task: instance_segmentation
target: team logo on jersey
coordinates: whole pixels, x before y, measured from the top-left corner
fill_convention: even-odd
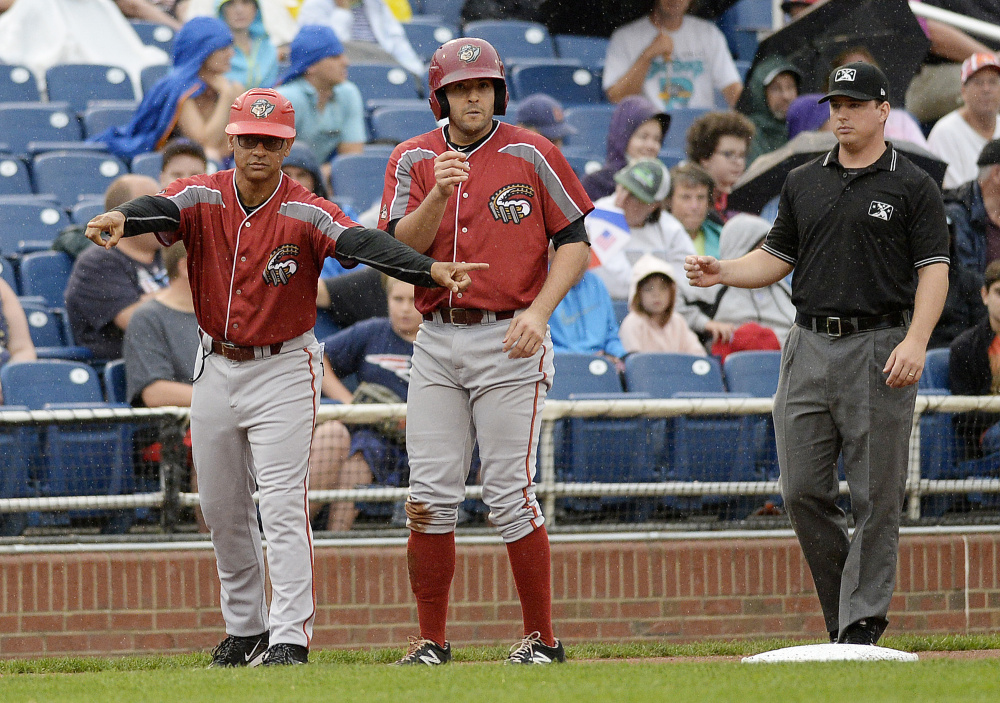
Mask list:
[[[263,98],[259,98],[250,106],[250,113],[259,119],[265,119],[273,112],[275,105],[269,101]]]
[[[511,184],[504,187],[494,193],[489,202],[490,211],[495,220],[517,224],[529,216],[532,210],[532,205],[529,199],[535,196],[534,188],[526,184]]]
[[[471,63],[478,59],[481,53],[481,48],[478,46],[467,44],[461,47],[458,52],[458,59],[466,63]]]
[[[834,82],[853,82],[856,77],[856,69],[850,68],[841,68],[835,73]]]
[[[386,204],[382,203],[379,216],[381,220],[386,220],[388,217],[388,210]]]
[[[365,362],[375,365],[395,375],[404,382],[409,382],[411,362],[411,357],[407,355],[393,354],[370,354],[365,356]]]
[[[277,286],[287,284],[298,269],[298,264],[295,258],[300,252],[299,246],[292,244],[285,244],[272,251],[262,275],[266,284]]]
[[[893,206],[879,201],[872,201],[870,205],[869,214],[871,216],[885,221],[889,221],[893,213]]]

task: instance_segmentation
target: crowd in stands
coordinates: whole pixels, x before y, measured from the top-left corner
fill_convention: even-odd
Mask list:
[[[684,257],[694,254],[736,259],[763,244],[774,210],[743,212],[729,203],[749,167],[808,133],[830,131],[829,110],[805,90],[804,69],[782,56],[761,57],[748,74],[749,55],[736,61],[718,24],[689,14],[690,0],[651,0],[648,12],[602,37],[604,56],[592,73],[602,87],[601,101],[582,105],[544,93],[512,94],[511,108],[503,119],[538,132],[563,150],[597,208],[585,219],[592,246],[591,267],[556,309],[549,323],[556,353],[592,353],[623,373],[628,354],[651,352],[723,357],[740,350],[779,350],[795,321],[790,279],[758,290],[691,287],[683,273]],[[443,17],[435,0],[95,0],[85,17],[70,0],[0,0],[0,62],[26,67],[44,95],[46,70],[63,63],[119,65],[136,87],[131,117],[62,147],[116,156],[135,171],[116,177],[102,197],[106,210],[140,195],[155,193],[175,179],[231,166],[225,129],[232,100],[250,86],[275,87],[295,106],[297,138],[282,170],[318,196],[332,199],[358,221],[374,226],[381,202],[364,194],[365,180],[346,167],[370,159],[383,172],[396,139],[375,128],[379,111],[407,111],[409,136],[424,132],[430,115],[426,102],[427,53],[410,29],[433,22],[457,37],[464,22],[544,20],[538,0],[467,0],[460,16]],[[886,139],[914,144],[946,165],[942,186],[953,235],[949,300],[929,347],[951,350],[951,392],[978,395],[1000,394],[1000,61],[997,46],[938,22],[920,19],[932,53],[909,89],[895,85]],[[92,246],[81,234],[87,220],[73,222],[52,244],[67,260],[63,307],[74,344],[85,347],[94,366],[125,359],[128,403],[138,407],[190,406],[193,368],[200,349],[182,246],[163,249],[153,233],[125,240],[111,251]],[[405,402],[410,357],[421,318],[413,305],[413,286],[390,280],[363,266],[350,270],[330,259],[319,286],[317,335],[326,340],[324,394],[333,402],[354,403],[357,385],[376,384]],[[406,485],[406,454],[397,427],[345,425],[334,420],[316,428],[312,466],[313,488],[348,488],[359,484]],[[33,252],[0,243],[0,365],[36,359],[30,326],[19,299],[18,263]],[[8,146],[0,124],[0,224],[10,203],[32,201],[58,209],[44,194],[6,189],[10,169],[29,170],[39,151]],[[968,458],[1000,451],[998,417],[975,414],[958,423]],[[316,529],[349,530],[359,510],[346,502],[316,509]],[[143,22],[170,29],[170,40],[156,48],[138,39]],[[845,46],[831,67],[854,61],[877,62],[867,46]],[[959,8],[985,21],[1000,21],[990,3],[967,0]],[[33,37],[40,12],[47,12],[54,32],[43,52]],[[150,153],[163,154],[157,180],[139,173],[138,164]],[[811,0],[782,3],[785,22],[813,10]],[[600,131],[575,120],[584,108],[599,111]],[[158,64],[160,78],[138,90],[146,68]],[[410,99],[383,99],[384,89],[412,91]],[[512,55],[507,61],[508,85],[523,62]],[[384,85],[369,80],[369,64],[379,64]],[[95,36],[82,35],[109,17]],[[81,183],[80,196],[97,195]]]

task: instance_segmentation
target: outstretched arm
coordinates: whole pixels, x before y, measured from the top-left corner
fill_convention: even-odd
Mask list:
[[[758,248],[738,259],[721,261],[709,256],[688,256],[685,260],[684,268],[691,285],[698,287],[707,287],[719,284],[741,288],[759,288],[769,286],[787,276],[793,269],[792,265]]]

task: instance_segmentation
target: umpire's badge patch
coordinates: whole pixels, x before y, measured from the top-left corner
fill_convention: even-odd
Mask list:
[[[460,60],[466,63],[472,63],[481,55],[481,48],[478,46],[467,44],[460,48],[457,55]]]
[[[295,258],[300,252],[299,246],[292,244],[284,244],[276,249],[271,253],[262,275],[266,284],[275,286],[287,284],[298,269],[298,264]]]
[[[504,187],[494,193],[489,202],[490,211],[495,220],[504,222],[518,224],[530,215],[533,206],[528,198],[533,198],[535,194],[534,189],[528,184],[511,184]]]
[[[850,68],[840,68],[837,72],[834,78],[834,82],[853,82],[856,77],[856,69]]]
[[[879,201],[872,201],[870,205],[869,214],[871,216],[885,221],[889,221],[893,213],[893,206]]]
[[[271,114],[275,107],[275,105],[269,101],[263,98],[259,98],[250,106],[250,113],[259,119],[265,119]]]

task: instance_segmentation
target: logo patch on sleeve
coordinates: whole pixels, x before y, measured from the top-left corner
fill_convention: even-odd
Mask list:
[[[889,221],[893,213],[893,206],[879,201],[871,201],[870,208],[868,214],[873,217],[886,221]]]
[[[298,269],[298,264],[295,258],[300,252],[299,246],[292,244],[285,244],[272,251],[262,275],[266,284],[275,286],[287,284]]]
[[[489,203],[490,211],[495,220],[504,222],[518,224],[532,213],[532,204],[529,199],[535,196],[534,189],[528,184],[511,184],[500,189],[491,196]]]

